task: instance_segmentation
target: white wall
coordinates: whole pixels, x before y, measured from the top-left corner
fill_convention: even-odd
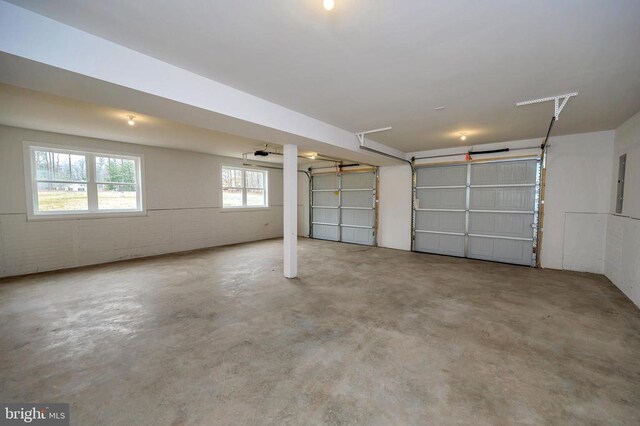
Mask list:
[[[611,211],[615,213],[619,156],[626,153],[627,155],[626,161],[625,182],[623,208],[622,215],[636,218],[640,218],[640,167],[637,166],[640,164],[640,111],[624,123],[619,128],[615,130],[615,137],[613,157],[612,183]]]
[[[411,250],[411,202],[412,192],[411,185],[412,173],[409,165],[379,167],[379,217],[377,241],[379,246],[384,247],[405,250]]]
[[[609,207],[611,180],[611,158],[613,147],[613,131],[550,137],[548,154],[545,222],[542,249],[542,267],[603,273],[604,268],[604,243],[606,231],[606,218]],[[380,246],[410,250],[410,230],[411,174],[408,166],[380,167],[380,214],[378,240]],[[476,150],[486,149],[535,147],[541,145],[542,139],[536,139],[477,146]],[[464,152],[471,147],[460,147],[449,149],[412,153],[414,157]],[[464,155],[421,161],[430,162],[463,161]],[[540,154],[540,149],[513,151],[507,155],[519,155]],[[402,206],[399,211],[394,206]]]
[[[615,138],[612,159],[612,178],[610,208],[611,213],[608,218],[607,227],[605,275],[629,297],[640,308],[640,112],[620,126],[615,132]],[[627,153],[623,209],[621,215],[615,214],[619,156]]]
[[[611,184],[613,141],[614,131],[608,131],[571,135],[551,138],[547,158],[547,183],[545,195],[545,209],[542,254],[542,267],[598,273],[604,273],[604,258],[606,230],[606,217],[609,210]]]
[[[240,165],[242,160],[184,151],[159,148],[0,126],[0,276],[16,275],[208,247],[282,236],[282,171],[269,170],[269,209],[254,211],[225,211],[221,210],[220,165]],[[27,221],[22,142],[26,140],[138,154],[144,155],[147,216],[114,218]],[[299,233],[306,236],[308,228],[308,183],[305,174],[300,174],[299,188],[304,197],[299,197]]]

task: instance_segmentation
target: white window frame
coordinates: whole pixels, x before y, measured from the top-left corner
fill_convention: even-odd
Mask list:
[[[222,165],[220,169],[221,185],[221,193],[220,197],[222,209],[225,210],[264,210],[269,208],[269,193],[268,189],[269,177],[269,173],[267,169],[240,167],[231,165]],[[241,170],[242,172],[242,206],[224,206],[224,189],[233,189],[230,187],[224,187],[222,181],[224,168],[228,169]],[[247,206],[247,189],[263,189],[265,194],[264,200],[266,204],[259,206]],[[247,188],[246,183],[246,171],[261,172],[264,174],[264,188]]]
[[[27,215],[28,220],[88,219],[92,218],[115,217],[146,216],[146,203],[144,187],[144,159],[142,154],[135,154],[105,150],[88,149],[81,147],[24,141],[23,145]],[[34,153],[38,150],[52,151],[86,156],[86,163],[87,181],[80,184],[87,186],[88,210],[52,211],[38,211],[38,201],[37,179]],[[96,181],[95,164],[95,157],[113,157],[134,160],[136,168],[136,181],[134,185],[136,189],[136,209],[98,210],[98,196],[97,189],[99,185],[105,183]],[[75,184],[78,182],[69,182]]]

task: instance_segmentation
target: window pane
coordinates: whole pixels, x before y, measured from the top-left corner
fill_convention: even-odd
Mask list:
[[[222,171],[222,187],[242,188],[243,184],[242,180],[243,170],[239,169],[224,168],[223,166]]]
[[[37,193],[38,207],[38,211],[75,211],[88,210],[87,184],[71,184],[45,183],[39,182],[37,185],[38,195]]]
[[[135,185],[98,184],[98,208],[101,210],[133,210],[137,209],[137,201]]]
[[[246,171],[246,188],[260,188],[264,189],[264,172],[260,171]]]
[[[265,191],[262,189],[247,189],[247,206],[265,206]]]
[[[243,207],[242,194],[242,189],[236,189],[233,188],[229,189],[223,189],[223,207]]]
[[[103,182],[135,183],[136,170],[135,167],[135,160],[130,159],[111,157],[106,157],[96,156],[96,182]]]
[[[82,155],[38,150],[34,152],[36,163],[36,176],[38,180],[57,180],[86,181],[86,157]]]

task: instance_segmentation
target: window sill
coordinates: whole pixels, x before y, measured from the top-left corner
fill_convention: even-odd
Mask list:
[[[67,214],[63,213],[55,214],[37,214],[33,215],[29,214],[27,216],[27,221],[47,221],[70,220],[95,219],[123,218],[132,217],[140,217],[147,216],[147,211],[124,211],[122,212],[87,213],[71,213]]]
[[[269,207],[224,207],[219,211],[222,213],[227,213],[248,212],[265,211],[269,211],[272,209]]]

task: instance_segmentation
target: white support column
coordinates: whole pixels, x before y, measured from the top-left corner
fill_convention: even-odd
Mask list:
[[[284,146],[283,183],[284,207],[284,276],[287,278],[293,278],[297,277],[297,175],[298,149],[297,145],[288,144]]]

